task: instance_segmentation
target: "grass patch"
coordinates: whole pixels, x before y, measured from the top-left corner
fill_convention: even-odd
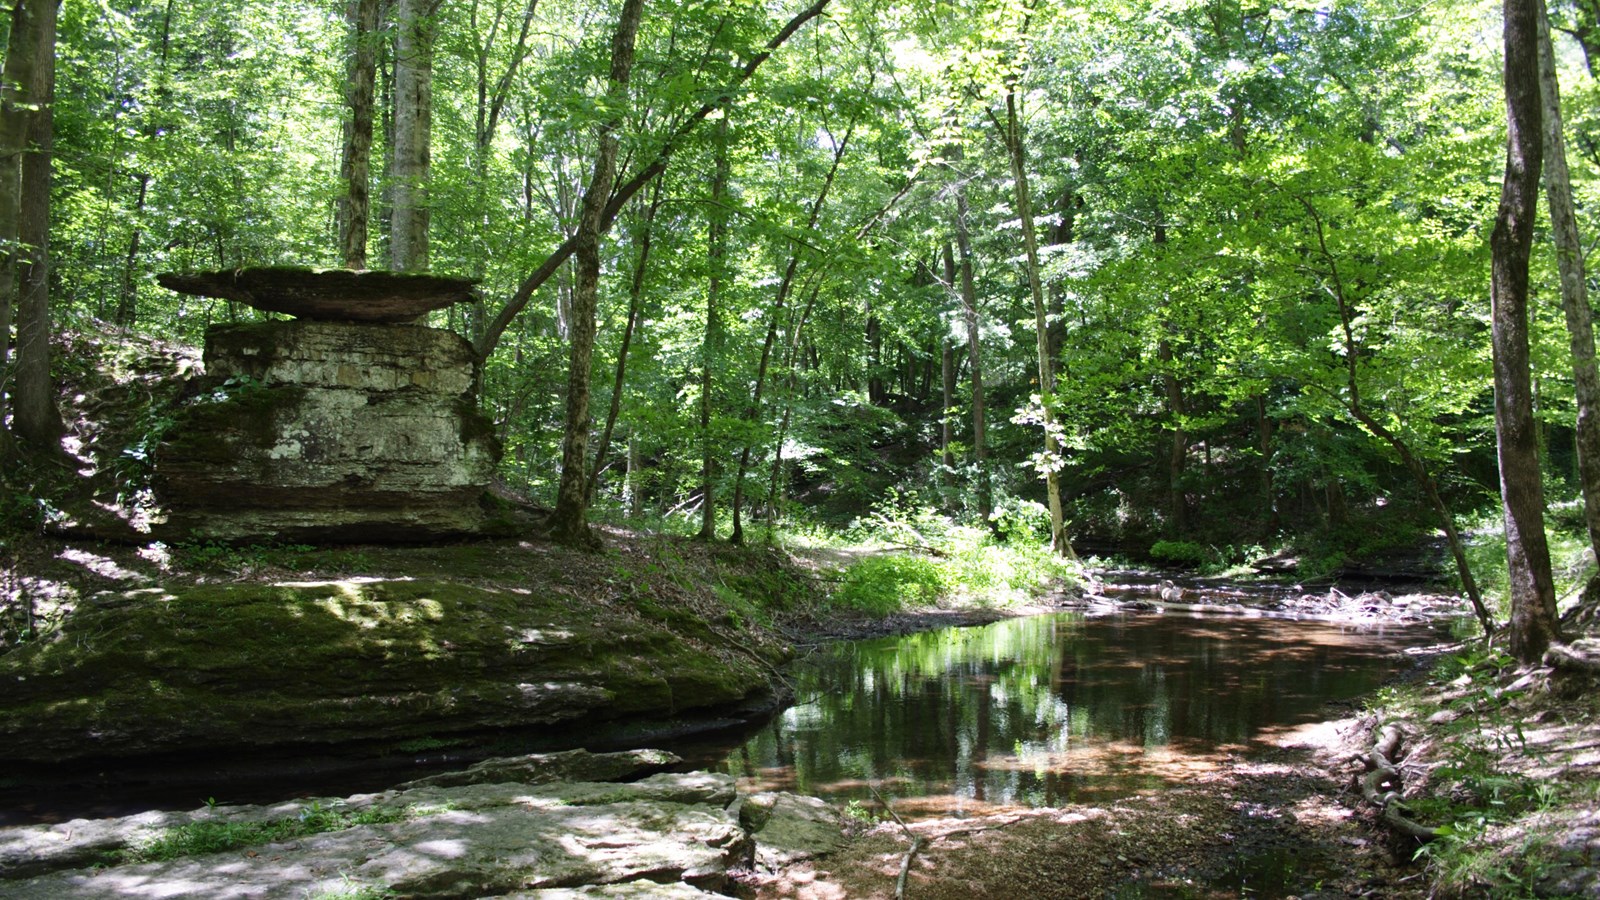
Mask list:
[[[140,846],[123,850],[116,859],[118,863],[154,862],[222,852],[360,826],[397,822],[408,818],[406,810],[390,808],[354,810],[327,808],[312,804],[295,817],[257,821],[194,821],[164,831],[153,840]]]

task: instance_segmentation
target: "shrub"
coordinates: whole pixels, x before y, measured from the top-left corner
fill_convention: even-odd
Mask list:
[[[944,569],[935,561],[921,557],[898,555],[871,556],[853,564],[845,571],[843,583],[832,598],[836,605],[875,615],[887,615],[899,610],[909,601],[916,604],[934,603],[949,592]]]
[[[1180,565],[1197,566],[1213,560],[1213,553],[1206,546],[1190,541],[1178,541],[1162,540],[1154,543],[1151,548],[1150,555],[1158,560]]]

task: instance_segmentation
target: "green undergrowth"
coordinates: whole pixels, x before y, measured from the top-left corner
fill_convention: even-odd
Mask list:
[[[151,841],[119,852],[113,860],[117,863],[138,863],[162,861],[240,849],[360,826],[395,823],[411,817],[407,810],[396,808],[342,809],[313,803],[296,816],[258,821],[226,821],[198,820],[165,830]]]
[[[834,548],[858,557],[844,569],[828,606],[882,617],[909,608],[936,606],[1005,607],[1026,603],[1061,583],[1077,580],[1078,568],[1050,552],[1046,513],[1036,504],[1013,503],[997,515],[990,528],[960,522],[920,504],[915,494],[893,494],[839,536],[821,536]],[[804,538],[817,543],[815,531]]]
[[[1582,515],[1581,504],[1555,503],[1550,505],[1546,521],[1546,534],[1558,603],[1563,611],[1578,598],[1588,580],[1597,573]],[[1466,522],[1462,530],[1466,538],[1466,554],[1470,568],[1484,598],[1501,622],[1509,616],[1509,590],[1505,530],[1502,517],[1497,513]],[[1459,576],[1452,566],[1451,574],[1456,587],[1460,587]]]
[[[1382,690],[1372,705],[1380,723],[1399,720],[1417,733],[1406,748],[1406,780],[1423,788],[1405,803],[1412,818],[1439,831],[1438,839],[1414,848],[1415,859],[1425,865],[1436,897],[1501,900],[1569,895],[1559,888],[1563,872],[1587,863],[1560,839],[1575,815],[1581,820],[1600,798],[1600,784],[1592,769],[1565,768],[1559,778],[1541,774],[1536,767],[1564,748],[1540,744],[1530,736],[1541,723],[1594,722],[1594,699],[1563,700],[1540,683],[1527,681],[1510,657],[1498,649],[1472,648],[1437,662],[1427,681]]]

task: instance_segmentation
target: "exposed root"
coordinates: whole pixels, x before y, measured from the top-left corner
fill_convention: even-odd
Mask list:
[[[1441,831],[1411,820],[1403,803],[1401,792],[1403,784],[1398,766],[1404,741],[1404,733],[1396,723],[1390,723],[1382,727],[1373,746],[1360,760],[1367,771],[1357,781],[1364,799],[1379,809],[1383,822],[1398,833],[1422,842],[1428,842],[1440,836]]]
[[[1544,657],[1544,663],[1559,671],[1574,672],[1592,676],[1600,676],[1600,656],[1591,651],[1594,641],[1584,641],[1571,644],[1553,644],[1547,650]]]

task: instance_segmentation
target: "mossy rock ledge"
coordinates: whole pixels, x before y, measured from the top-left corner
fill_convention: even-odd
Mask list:
[[[310,749],[350,743],[386,742],[547,726],[554,732],[586,729],[633,718],[682,717],[760,705],[771,696],[763,664],[720,645],[711,630],[644,619],[630,607],[541,595],[537,588],[490,589],[434,579],[207,586],[105,595],[83,604],[52,637],[0,657],[0,757],[10,763],[57,763],[167,753]]]

